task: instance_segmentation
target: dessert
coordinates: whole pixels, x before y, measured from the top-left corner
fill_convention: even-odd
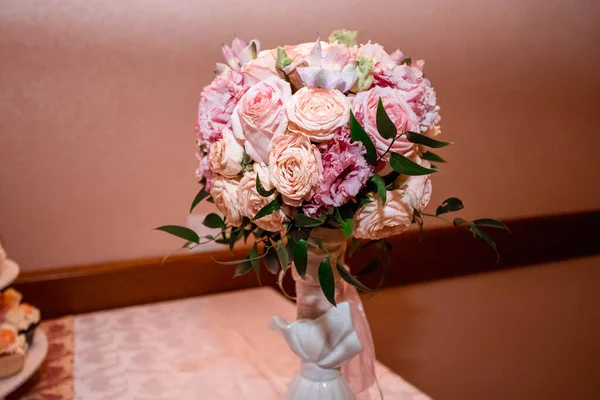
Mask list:
[[[22,298],[22,294],[16,290],[12,288],[8,288],[0,294],[0,316],[3,318],[8,311],[13,308],[18,307],[21,302]]]
[[[0,327],[0,378],[3,378],[14,375],[22,370],[24,366],[26,355],[27,346],[25,336],[18,334],[17,328],[9,324],[2,324]]]
[[[41,317],[39,309],[27,303],[23,303],[15,307],[9,309],[5,315],[5,322],[12,325],[17,328],[19,335],[24,335],[27,343],[30,347],[33,342],[35,331],[40,322]]]

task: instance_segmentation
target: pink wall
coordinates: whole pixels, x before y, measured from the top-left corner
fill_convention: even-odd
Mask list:
[[[343,27],[358,29],[362,40],[372,39],[392,49],[400,46],[413,57],[427,59],[426,72],[436,86],[442,109],[444,136],[458,144],[444,153],[451,162],[435,180],[435,203],[450,195],[460,195],[468,206],[467,216],[482,215],[504,218],[600,208],[600,191],[598,187],[600,105],[599,3],[594,1],[501,0],[429,0],[416,2],[366,1],[228,1],[226,8],[221,0],[190,1],[46,0],[4,1],[0,11],[0,231],[9,252],[26,270],[165,254],[178,243],[150,229],[165,223],[185,223],[185,213],[196,190],[193,172],[195,168],[193,124],[200,88],[210,81],[221,43],[229,41],[235,33],[244,38],[258,37],[266,47],[315,39],[316,33]]]

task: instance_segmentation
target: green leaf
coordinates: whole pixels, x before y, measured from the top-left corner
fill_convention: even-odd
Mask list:
[[[469,228],[474,235],[474,236],[478,237],[482,239],[490,245],[494,250],[497,256],[497,261],[499,261],[500,257],[497,247],[494,241],[488,234],[481,230],[476,227],[474,223],[470,223],[472,224],[469,224]]]
[[[213,262],[214,261],[219,264],[224,265],[234,265],[245,262],[251,262],[262,258],[266,255],[258,255],[258,252],[256,252],[256,256],[254,257],[250,257],[245,259],[228,261],[219,261],[213,258]]]
[[[401,174],[412,176],[428,175],[440,171],[435,169],[426,168],[417,164],[409,159],[397,153],[391,153],[390,161],[390,165],[393,170]]]
[[[397,129],[395,125],[386,112],[381,98],[379,98],[376,114],[376,123],[378,131],[381,136],[386,139],[394,139],[397,135]]]
[[[223,229],[227,227],[223,220],[218,214],[214,213],[209,213],[205,218],[203,222],[203,225],[209,228],[219,228]]]
[[[245,261],[239,264],[238,264],[234,274],[234,278],[237,277],[244,275],[250,271],[252,270],[252,266],[250,262],[249,261]]]
[[[479,219],[472,221],[476,226],[480,226],[487,227],[491,228],[504,229],[510,232],[510,229],[502,222],[497,220],[485,218],[481,219]]]
[[[300,239],[297,243],[294,249],[294,263],[296,270],[300,276],[304,279],[306,274],[307,264],[307,245],[306,240]]]
[[[276,64],[276,68],[281,70],[291,64],[293,60],[289,57],[284,48],[278,45],[277,49]]]
[[[265,251],[266,255],[264,261],[265,259],[265,264],[266,268],[271,274],[276,275],[278,271],[279,267],[278,255],[276,252],[270,251],[273,247],[265,247]]]
[[[246,243],[248,238],[252,233],[252,230],[245,230],[243,231],[244,243]]]
[[[190,214],[193,211],[197,204],[198,204],[204,199],[210,195],[209,191],[208,193],[203,187],[197,194],[194,199],[191,206],[190,210]]]
[[[453,221],[453,225],[457,227],[465,226],[470,224],[470,222],[462,218],[455,218]]]
[[[429,161],[445,163],[446,161],[438,155],[432,152],[428,151],[427,151],[422,154],[421,158]]]
[[[357,276],[360,276],[368,274],[375,270],[381,263],[381,260],[379,256],[369,262],[360,272],[358,272]]]
[[[196,232],[186,227],[179,226],[173,225],[166,225],[168,226],[163,226],[156,228],[156,229],[170,234],[186,240],[197,244],[200,242],[200,238]]]
[[[242,238],[244,234],[244,230],[240,228],[238,228],[238,230],[232,232],[229,239],[229,248],[231,252],[236,242]]]
[[[335,284],[334,277],[330,261],[330,256],[324,258],[320,264],[318,273],[319,281],[322,290],[324,294],[327,299],[332,305],[336,306],[335,295]]]
[[[312,218],[302,214],[298,214],[294,219],[294,224],[295,226],[300,228],[305,227],[316,227],[321,225],[324,223],[324,219],[318,219]]]
[[[437,207],[436,212],[436,216],[450,212],[452,212],[460,210],[464,208],[464,204],[463,203],[460,199],[451,197],[445,200],[442,204],[442,205]]]
[[[254,216],[253,221],[261,218],[271,214],[275,212],[281,208],[281,202],[279,196],[278,196],[268,204],[265,206]]]
[[[256,187],[257,191],[260,195],[264,197],[268,197],[272,195],[275,192],[276,188],[272,188],[271,190],[267,191],[262,185],[260,181],[259,174],[256,174]]]
[[[353,232],[354,224],[354,220],[352,216],[346,218],[342,217],[341,213],[340,212],[340,208],[336,208],[334,214],[334,216],[339,225],[340,229],[341,229],[344,236],[348,238],[353,236]]]
[[[252,41],[251,44],[251,51],[252,59],[256,59],[258,55],[258,51],[257,46],[255,41]]]
[[[349,257],[352,257],[355,252],[358,248],[360,244],[360,239],[353,237],[352,237],[348,251]]]
[[[441,148],[452,144],[452,142],[444,142],[433,139],[429,137],[416,132],[407,131],[406,133],[407,140],[413,143],[420,144],[433,148]]]
[[[284,245],[282,240],[278,240],[276,244],[276,251],[281,267],[284,271],[286,271],[288,267],[290,262],[288,250],[287,250],[285,245]]]
[[[369,292],[373,292],[373,290],[369,288],[364,285],[343,266],[337,264],[337,269],[342,279],[348,283],[354,286],[358,289],[362,291]]]
[[[405,64],[409,66],[409,67],[412,66],[412,58],[408,57],[407,57],[402,60],[401,59],[400,65],[404,65]]]
[[[260,284],[260,263],[259,258],[264,257],[269,253],[265,252],[261,257],[259,257],[257,244],[255,243],[250,251],[248,260],[249,260],[254,271],[258,279],[258,280]]]
[[[376,185],[377,191],[382,201],[382,204],[385,205],[387,198],[387,194],[386,185],[384,180],[380,175],[376,174],[374,174],[370,179],[370,181],[374,183]]]
[[[398,172],[394,171],[390,172],[390,173],[383,177],[386,187],[387,191],[393,189],[393,187],[397,179],[400,175]]]
[[[365,158],[369,164],[373,165],[377,163],[377,153],[374,145],[372,141],[362,126],[358,122],[355,117],[352,111],[350,113],[350,124],[351,138],[353,142],[358,141],[362,143],[366,150]]]

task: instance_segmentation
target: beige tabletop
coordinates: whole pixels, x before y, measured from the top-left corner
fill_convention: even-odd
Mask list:
[[[299,361],[280,336],[269,328],[270,317],[277,315],[289,320],[295,320],[295,305],[285,299],[275,290],[267,287],[94,313],[75,317],[74,328],[74,399],[88,400],[205,399],[250,399],[271,400],[282,399],[288,385],[299,366]],[[404,400],[424,400],[430,398],[379,363],[376,371],[385,399]]]

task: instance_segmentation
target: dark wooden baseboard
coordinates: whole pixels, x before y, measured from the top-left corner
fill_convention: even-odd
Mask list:
[[[253,273],[231,280],[235,267],[218,264],[214,260],[230,260],[244,258],[247,254],[247,248],[230,253],[226,251],[169,257],[164,263],[159,258],[23,272],[14,286],[23,293],[26,300],[40,307],[45,318],[74,314],[253,287],[259,285]],[[463,230],[449,227],[425,230],[420,241],[418,232],[411,231],[390,240],[393,245],[392,263],[386,276],[384,287],[436,280],[465,275],[538,264],[546,262],[600,254],[600,211],[518,219],[506,221],[513,234],[508,234],[502,231],[491,232],[501,253],[501,260],[497,263],[495,254],[485,243]],[[377,249],[367,248],[357,252],[349,261],[352,271],[359,271],[376,255]],[[380,271],[376,270],[361,279],[373,288],[379,280]],[[265,285],[276,285],[276,278],[263,270],[260,278]],[[289,279],[284,283],[290,289],[293,282]]]

